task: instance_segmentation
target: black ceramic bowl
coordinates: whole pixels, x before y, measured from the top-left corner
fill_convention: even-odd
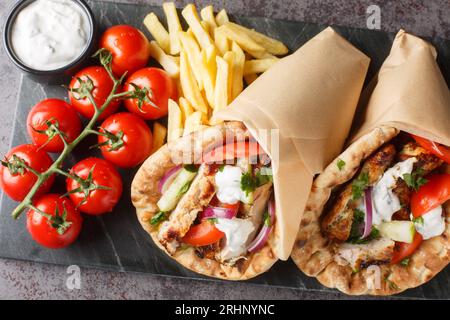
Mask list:
[[[34,69],[26,65],[18,58],[13,49],[11,41],[11,33],[13,25],[17,16],[21,10],[35,0],[20,0],[13,6],[8,15],[4,28],[3,40],[6,51],[12,62],[26,74],[40,82],[51,84],[60,84],[67,83],[70,78],[74,74],[87,64],[96,47],[97,33],[97,27],[94,16],[90,8],[84,0],[73,0],[84,10],[87,15],[90,26],[90,32],[87,45],[85,49],[78,58],[64,67],[53,70],[40,70]]]

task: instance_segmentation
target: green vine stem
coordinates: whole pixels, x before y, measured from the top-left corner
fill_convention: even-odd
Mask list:
[[[45,181],[54,174],[60,174],[67,176],[65,172],[60,169],[64,161],[67,157],[80,142],[84,140],[87,136],[96,132],[93,128],[99,117],[102,113],[109,105],[113,100],[127,98],[135,98],[140,99],[143,91],[136,87],[134,91],[116,93],[119,87],[125,78],[125,74],[118,79],[113,75],[111,68],[111,55],[106,49],[101,49],[93,56],[98,56],[103,67],[105,68],[113,82],[113,87],[109,95],[101,107],[98,107],[92,94],[94,87],[89,85],[92,81],[88,79],[84,82],[85,86],[81,96],[87,97],[95,108],[95,113],[78,137],[70,143],[65,140],[62,132],[58,131],[64,144],[64,149],[58,157],[46,171],[41,173],[33,172],[38,178],[36,182],[27,195],[12,212],[12,217],[16,220],[25,209],[33,209],[32,199]],[[83,87],[82,82],[79,87]]]

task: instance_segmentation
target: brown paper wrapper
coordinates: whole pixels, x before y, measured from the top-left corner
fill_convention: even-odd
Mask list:
[[[435,48],[424,40],[400,30],[396,36],[390,54],[383,64],[378,74],[372,81],[370,86],[364,91],[361,106],[366,106],[357,118],[358,123],[362,123],[355,131],[349,140],[350,143],[379,126],[386,125],[450,146],[450,92],[436,61],[437,54]]]
[[[230,106],[220,111],[217,115],[218,119],[243,121],[252,134],[271,157],[274,176],[274,189],[276,202],[277,220],[275,234],[275,250],[278,257],[284,260],[288,259],[292,249],[311,186],[314,174],[321,172],[329,162],[340,153],[350,128],[369,64],[370,59],[354,47],[331,28],[327,28],[291,55],[284,58],[262,75],[237,97]],[[279,137],[279,143],[263,136],[261,129],[274,130]]]

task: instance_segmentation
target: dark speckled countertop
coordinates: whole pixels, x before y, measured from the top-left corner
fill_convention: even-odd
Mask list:
[[[65,267],[0,259],[0,299],[187,299],[191,298],[202,299],[325,299],[341,299],[346,297],[338,293],[316,292],[305,292],[288,289],[262,287],[244,283],[222,283],[161,277],[142,274],[109,272],[91,269],[81,269],[81,289],[69,290],[66,285],[68,275]],[[225,8],[231,13],[241,15],[269,17],[279,19],[297,20],[327,24],[366,28],[367,8],[371,5],[378,5],[381,9],[381,30],[395,32],[401,27],[416,35],[429,36],[437,36],[450,39],[450,0],[399,0],[395,1],[381,0],[292,0],[288,1],[272,0],[236,0],[230,1],[218,0],[204,1],[194,1],[199,7],[211,3],[217,8]],[[16,102],[21,76],[17,69],[10,63],[2,46],[0,52],[0,81],[3,87],[0,91],[0,155],[5,154],[8,149]],[[0,5],[0,20],[4,22],[8,9],[16,0],[1,0]],[[159,0],[106,0],[113,2],[161,4]],[[190,1],[176,1],[179,8]],[[195,286],[195,296],[191,291]]]

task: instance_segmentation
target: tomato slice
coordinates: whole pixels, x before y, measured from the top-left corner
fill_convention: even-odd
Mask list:
[[[247,158],[256,156],[261,155],[265,155],[264,151],[257,142],[253,141],[238,141],[240,142],[229,143],[218,147],[205,154],[203,157],[203,161],[207,163],[222,163],[228,160],[232,160],[238,158]]]
[[[394,253],[393,257],[391,261],[391,264],[396,264],[400,262],[404,259],[412,255],[417,249],[423,241],[423,237],[420,233],[416,232],[412,243],[396,242]]]
[[[229,204],[221,202],[215,195],[210,202],[210,205],[214,207],[220,207],[233,210],[234,212],[238,212],[240,205],[240,201],[239,201],[234,204]]]
[[[450,147],[445,146],[434,142],[424,138],[416,136],[411,134],[411,135],[418,144],[430,152],[444,161],[450,164]]]
[[[413,193],[411,197],[411,211],[414,217],[419,217],[442,204],[450,199],[450,174],[436,174],[425,178],[429,181],[425,185],[421,186],[418,191]]]
[[[190,245],[195,246],[204,246],[209,245],[215,243],[221,239],[225,234],[215,227],[214,223],[208,220],[204,220],[199,224],[192,226],[185,236],[183,237],[182,241]]]

